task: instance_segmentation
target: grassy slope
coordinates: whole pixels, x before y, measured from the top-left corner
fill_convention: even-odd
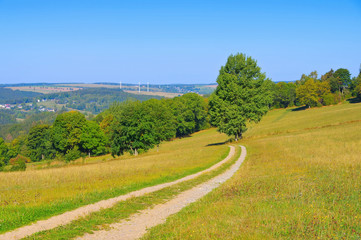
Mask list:
[[[243,166],[231,180],[198,202],[185,209],[180,213],[168,219],[167,223],[152,229],[145,239],[302,239],[361,239],[361,227],[359,223],[361,216],[361,158],[361,103],[357,104],[347,104],[301,111],[280,110],[272,111],[264,118],[260,124],[256,125],[246,134],[245,139],[240,142],[248,148],[248,156]]]
[[[173,198],[180,193],[206,181],[220,174],[232,165],[239,158],[241,151],[240,147],[236,147],[236,153],[229,161],[218,168],[210,172],[202,174],[202,175],[194,179],[186,181],[140,197],[128,199],[130,200],[120,202],[113,207],[96,212],[72,222],[69,224],[45,231],[39,232],[24,239],[51,240],[57,240],[72,239],[76,237],[102,229],[108,229],[110,228],[109,224],[118,222],[125,219],[129,218],[129,216],[138,212],[138,211],[150,208],[157,204],[161,204]]]
[[[192,137],[180,139],[162,144],[158,152],[154,150],[136,157],[122,157],[118,160],[79,166],[71,166],[58,168],[8,173],[0,173],[0,232],[4,232],[29,223],[36,220],[45,218],[86,204],[122,194],[137,189],[182,177],[208,167],[225,157],[228,152],[228,146],[222,145],[206,146],[209,144],[222,142],[228,139],[225,135],[217,133],[215,129],[195,133]]]

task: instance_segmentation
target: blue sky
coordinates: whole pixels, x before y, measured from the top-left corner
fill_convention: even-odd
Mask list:
[[[47,82],[123,82],[129,83],[148,82],[156,84],[179,83],[210,83],[215,82],[220,68],[230,54],[241,52],[251,56],[256,59],[264,72],[274,81],[289,81],[299,79],[302,73],[308,73],[316,69],[321,75],[331,68],[348,68],[354,76],[358,73],[361,61],[361,0],[327,1],[259,1],[159,1],[55,0],[0,0],[0,83]]]

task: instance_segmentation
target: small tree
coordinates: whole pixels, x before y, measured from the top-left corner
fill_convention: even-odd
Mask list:
[[[336,79],[335,81],[337,85],[339,92],[343,94],[344,90],[351,82],[351,75],[349,71],[349,70],[341,68],[337,70],[336,70],[334,74],[334,76]]]
[[[303,105],[310,107],[308,108],[317,106],[318,101],[317,86],[314,80],[312,79],[308,79],[304,84],[299,86],[296,90],[296,93],[298,101]]]
[[[272,101],[272,97],[270,89],[271,82],[261,70],[254,59],[243,54],[236,54],[229,57],[225,66],[222,66],[217,80],[218,85],[215,91],[212,95],[209,103],[210,107],[209,111],[213,125],[218,126],[218,130],[229,135],[233,135],[237,141],[246,130],[246,124],[248,121],[257,122],[266,114]]]

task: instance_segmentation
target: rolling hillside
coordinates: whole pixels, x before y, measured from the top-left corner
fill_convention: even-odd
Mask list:
[[[359,239],[361,235],[361,227],[359,223],[361,216],[361,177],[360,173],[361,165],[361,103],[347,104],[297,111],[299,109],[285,109],[272,111],[257,125],[250,128],[241,143],[247,147],[248,155],[245,163],[232,179],[200,201],[185,209],[180,213],[168,219],[166,224],[153,228],[145,239],[304,239]]]

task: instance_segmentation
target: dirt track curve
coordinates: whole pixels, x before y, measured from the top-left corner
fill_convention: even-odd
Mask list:
[[[230,169],[206,182],[199,185],[189,190],[183,192],[171,200],[163,204],[156,205],[154,208],[150,208],[133,215],[128,220],[124,220],[118,223],[112,224],[110,226],[111,230],[107,231],[105,230],[97,231],[92,234],[88,234],[76,239],[81,240],[93,240],[91,239],[99,240],[104,239],[108,240],[117,239],[124,239],[128,240],[133,239],[137,239],[143,236],[149,228],[165,222],[167,217],[178,212],[183,208],[199,199],[233,176],[233,175],[239,168],[243,162],[246,156],[246,148],[241,145],[242,151],[241,155],[235,164],[232,165]]]
[[[211,171],[217,168],[225,163],[233,157],[235,153],[235,148],[232,146],[230,146],[230,151],[227,157],[221,161],[211,167],[207,169],[191,175],[185,177],[172,182],[165,183],[145,188],[135,191],[131,192],[127,194],[101,201],[78,208],[50,218],[45,220],[41,220],[27,226],[21,227],[12,231],[5,233],[0,235],[0,240],[15,240],[23,238],[31,235],[38,232],[48,230],[64,225],[68,224],[73,221],[90,214],[91,213],[96,212],[102,209],[110,208],[119,202],[135,197],[143,196],[143,195],[154,192],[173,185],[189,180],[193,179],[203,174]]]

